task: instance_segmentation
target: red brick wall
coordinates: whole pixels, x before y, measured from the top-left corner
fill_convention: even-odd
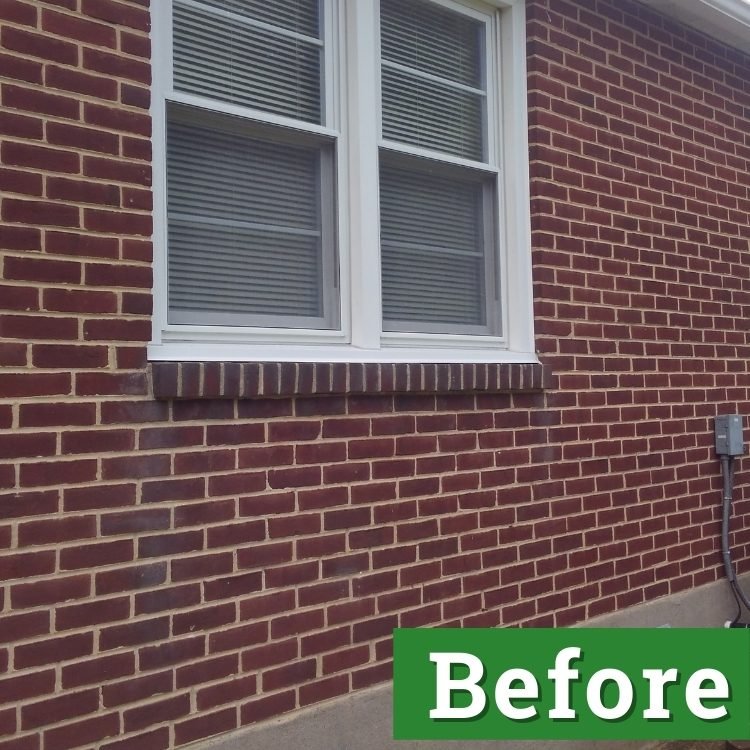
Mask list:
[[[542,393],[346,396],[266,400],[153,401],[144,351],[150,335],[151,285],[148,0],[0,0],[0,250],[3,259],[0,301],[0,673],[0,749],[57,750],[76,747],[160,749],[224,731],[388,679],[391,629],[397,625],[564,625],[718,579],[719,471],[712,451],[712,418],[718,411],[749,411],[750,59],[624,0],[539,0],[529,4],[529,84],[534,268],[538,347],[558,380]],[[737,519],[737,557],[747,559],[750,526]]]

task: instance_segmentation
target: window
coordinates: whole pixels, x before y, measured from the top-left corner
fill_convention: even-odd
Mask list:
[[[154,108],[156,256],[154,341],[149,351],[153,359],[211,360],[388,361],[534,361],[531,317],[523,0],[306,0],[170,0],[154,9]]]

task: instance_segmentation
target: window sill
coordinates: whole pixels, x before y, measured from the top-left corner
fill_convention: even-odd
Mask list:
[[[153,362],[151,366],[153,390],[155,399],[230,399],[277,398],[294,396],[476,393],[537,392],[551,387],[551,372],[541,363],[430,363],[264,362]]]

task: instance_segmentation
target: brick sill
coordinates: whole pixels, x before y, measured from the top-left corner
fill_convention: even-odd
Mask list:
[[[323,395],[349,395],[479,393],[538,392],[551,386],[551,375],[548,368],[538,363],[474,363],[452,364],[370,363],[227,362],[152,362],[151,369],[153,391],[155,399],[244,399]]]

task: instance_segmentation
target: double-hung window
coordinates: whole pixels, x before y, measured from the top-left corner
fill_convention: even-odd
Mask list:
[[[153,358],[194,360],[405,361],[529,361],[534,359],[531,317],[523,0],[164,0],[154,8],[154,105],[156,266]]]

